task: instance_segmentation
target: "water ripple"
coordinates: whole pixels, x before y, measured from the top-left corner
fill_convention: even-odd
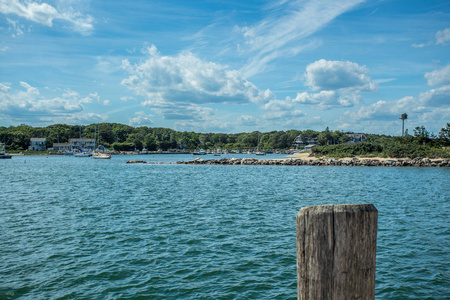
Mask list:
[[[374,203],[379,211],[379,227],[377,247],[376,299],[444,299],[450,295],[450,231],[449,225],[450,207],[449,169],[382,168],[234,166],[135,165],[125,165],[126,157],[114,157],[110,161],[82,160],[66,157],[27,157],[27,164],[15,157],[0,168],[1,183],[0,220],[0,299],[144,299],[148,298],[227,299],[296,299],[295,215],[301,207],[321,204]],[[180,155],[161,158],[167,161],[179,160]]]

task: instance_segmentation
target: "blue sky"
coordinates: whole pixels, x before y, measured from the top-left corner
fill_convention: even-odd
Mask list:
[[[436,133],[450,121],[450,1],[379,0],[369,1],[356,0],[200,1],[186,1],[44,0],[0,0],[0,126],[20,125],[45,126],[56,123],[89,124],[100,122],[116,122],[134,126],[165,127],[183,131],[210,132],[241,132],[297,129],[338,130],[396,135],[401,134],[400,114],[407,113],[406,127],[412,133],[414,127],[423,126]]]

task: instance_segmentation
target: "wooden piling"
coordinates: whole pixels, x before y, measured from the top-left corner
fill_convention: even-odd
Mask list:
[[[371,204],[357,204],[355,205],[326,205],[306,207],[301,209],[297,215],[296,221],[297,237],[297,277],[298,299],[309,300],[332,299],[332,300],[375,299],[375,273],[376,251],[377,222],[378,214],[377,209]]]

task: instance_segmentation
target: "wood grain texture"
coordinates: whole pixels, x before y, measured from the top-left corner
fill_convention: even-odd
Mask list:
[[[301,209],[297,216],[297,253],[298,299],[306,300],[333,299],[375,299],[375,271],[377,224],[378,212],[372,204],[360,204],[348,205],[327,205],[306,207]]]

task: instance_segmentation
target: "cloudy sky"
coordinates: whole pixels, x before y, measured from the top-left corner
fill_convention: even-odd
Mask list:
[[[230,0],[136,0],[132,1],[102,0],[0,0],[0,126],[20,125],[45,126],[56,123],[83,124],[114,122],[137,126],[161,127],[200,132],[241,132],[298,129],[339,130],[397,135],[401,133],[400,114],[407,113],[406,127],[412,132],[413,128],[421,125],[436,133],[450,120],[450,1],[398,0],[248,0],[244,1]]]

